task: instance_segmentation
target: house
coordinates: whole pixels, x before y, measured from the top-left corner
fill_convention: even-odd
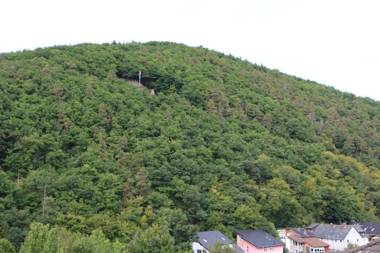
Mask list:
[[[372,240],[380,239],[380,223],[366,222],[362,222],[364,223],[360,223],[361,226],[364,231],[365,235],[369,238],[370,242]]]
[[[316,237],[313,233],[309,231],[302,228],[295,228],[293,229],[282,229],[278,230],[280,237],[281,241],[285,242],[285,246],[289,253],[324,253],[329,251],[329,244]]]
[[[243,249],[245,253],[283,253],[284,247],[284,243],[274,237],[266,232],[261,230],[236,230],[237,238],[237,245],[242,249]]]
[[[378,240],[374,240],[367,244],[363,246],[356,248],[344,251],[344,253],[376,253],[380,252],[380,239],[376,239]]]
[[[205,231],[201,232],[196,233],[196,241],[192,243],[192,252],[195,253],[209,253],[212,248],[218,244],[219,244],[223,247],[228,247],[232,248],[238,253],[244,253],[244,251],[235,244],[223,234],[219,231]]]
[[[319,238],[323,241],[330,245],[329,249],[337,251],[341,251],[353,246],[360,246],[364,245],[368,243],[368,238],[362,236],[353,225],[348,225],[344,224],[340,225],[330,224],[312,224],[306,228],[309,232],[312,232],[315,237]]]

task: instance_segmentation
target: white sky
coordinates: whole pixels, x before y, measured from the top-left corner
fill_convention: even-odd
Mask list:
[[[184,43],[193,46],[202,46],[244,58],[250,61],[294,75],[336,87],[338,89],[351,92],[357,95],[370,97],[380,101],[380,0],[200,0],[75,0],[0,0],[0,52],[4,52],[63,44],[74,44],[86,42],[95,42],[99,43],[116,41],[120,42],[141,41],[171,41]]]

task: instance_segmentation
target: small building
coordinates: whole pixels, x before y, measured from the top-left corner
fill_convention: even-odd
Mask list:
[[[380,252],[380,239],[376,239],[378,240],[373,240],[367,244],[363,246],[356,248],[344,251],[343,253],[376,253]]]
[[[364,233],[368,238],[370,241],[373,240],[380,239],[380,223],[368,222],[363,222],[359,224],[361,225],[361,226],[364,231]]]
[[[368,243],[368,238],[362,236],[353,225],[348,225],[344,224],[340,225],[330,224],[312,224],[306,228],[310,232],[312,232],[314,236],[329,244],[331,250],[339,251],[346,250],[347,248],[365,245]]]
[[[236,230],[237,238],[237,244],[240,248],[244,250],[245,253],[283,253],[284,247],[284,243],[277,239],[273,236],[264,231],[260,230]]]
[[[329,244],[316,237],[310,232],[302,228],[295,228],[291,229],[282,229],[278,230],[280,237],[281,241],[285,242],[285,246],[289,253],[322,253],[329,252]]]
[[[235,244],[232,241],[219,231],[201,231],[203,232],[198,232],[196,235],[196,241],[192,243],[192,252],[195,253],[210,253],[210,250],[218,244],[222,246],[223,247],[228,247],[233,249],[238,253],[244,253],[244,251]]]

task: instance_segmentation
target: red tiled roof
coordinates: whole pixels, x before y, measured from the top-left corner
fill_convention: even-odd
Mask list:
[[[323,241],[318,238],[303,238],[305,243],[313,247],[328,247],[329,245],[329,244]]]
[[[301,237],[295,233],[289,233],[288,236],[291,239],[302,244],[307,244],[311,246],[312,247],[327,247],[330,245],[326,243],[318,238],[312,237]]]

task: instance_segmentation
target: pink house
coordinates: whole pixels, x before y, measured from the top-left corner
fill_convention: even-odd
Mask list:
[[[245,253],[283,253],[284,249],[284,244],[282,242],[266,232],[261,230],[236,230],[237,236],[237,245],[244,250]]]

